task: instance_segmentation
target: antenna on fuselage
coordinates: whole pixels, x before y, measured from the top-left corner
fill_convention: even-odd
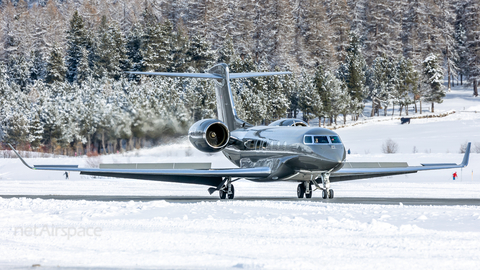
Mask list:
[[[250,125],[238,117],[235,108],[233,97],[230,86],[230,79],[247,78],[263,76],[267,76],[291,74],[291,72],[263,72],[241,73],[230,73],[227,64],[222,63],[216,65],[209,69],[208,69],[206,73],[181,73],[159,72],[125,72],[130,74],[151,75],[175,77],[200,78],[203,79],[215,79],[215,84],[217,104],[218,119],[226,125],[230,131]]]

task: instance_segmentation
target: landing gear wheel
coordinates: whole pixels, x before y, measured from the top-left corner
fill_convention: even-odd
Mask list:
[[[303,198],[305,193],[305,188],[303,183],[300,183],[297,188],[297,197],[299,198]]]
[[[331,188],[329,191],[329,197],[328,195],[329,199],[333,199],[334,197],[334,192]]]
[[[313,192],[312,188],[312,184],[310,182],[309,184],[309,191],[310,191],[309,193],[305,193],[305,197],[308,198],[312,198]]]
[[[328,197],[328,191],[326,190],[322,190],[322,197],[323,199],[327,199]]]
[[[228,199],[234,199],[234,187],[235,186],[231,185],[231,194],[228,194]]]
[[[226,197],[227,193],[223,190],[219,190],[219,195],[220,199],[226,199]]]

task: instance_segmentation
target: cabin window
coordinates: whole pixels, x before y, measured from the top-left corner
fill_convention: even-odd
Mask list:
[[[329,136],[330,140],[332,144],[337,144],[341,143],[340,138],[337,136]]]
[[[245,147],[248,149],[254,149],[255,147],[255,141],[251,140],[247,140],[249,141],[245,142]]]
[[[262,147],[263,150],[266,150],[268,145],[269,144],[265,141],[264,140]]]
[[[304,138],[304,142],[305,144],[309,144],[313,143],[313,141],[312,136],[305,136]]]

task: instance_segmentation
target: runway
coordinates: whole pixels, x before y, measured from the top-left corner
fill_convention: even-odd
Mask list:
[[[480,205],[480,199],[474,198],[395,198],[373,197],[343,197],[325,200],[319,197],[308,199],[300,199],[293,197],[239,197],[233,199],[237,201],[311,201],[327,203],[352,204],[370,204],[393,205],[397,204],[410,205],[440,205],[444,206],[465,205]],[[214,201],[223,201],[227,202],[230,200],[221,200],[216,196],[136,196],[114,195],[0,195],[0,198],[6,199],[17,198],[23,198],[49,200],[100,201],[154,201],[161,200],[174,203],[190,203]]]

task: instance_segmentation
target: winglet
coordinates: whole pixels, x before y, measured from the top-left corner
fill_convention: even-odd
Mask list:
[[[471,147],[471,142],[468,142],[467,147],[466,146],[464,157],[462,163],[460,164],[463,168],[464,167],[468,166],[469,160],[470,151]]]
[[[20,155],[13,147],[11,144],[7,143],[8,146],[13,150],[17,157],[21,160],[24,165],[33,170],[35,170],[35,168],[30,166],[31,165],[28,165]]]

